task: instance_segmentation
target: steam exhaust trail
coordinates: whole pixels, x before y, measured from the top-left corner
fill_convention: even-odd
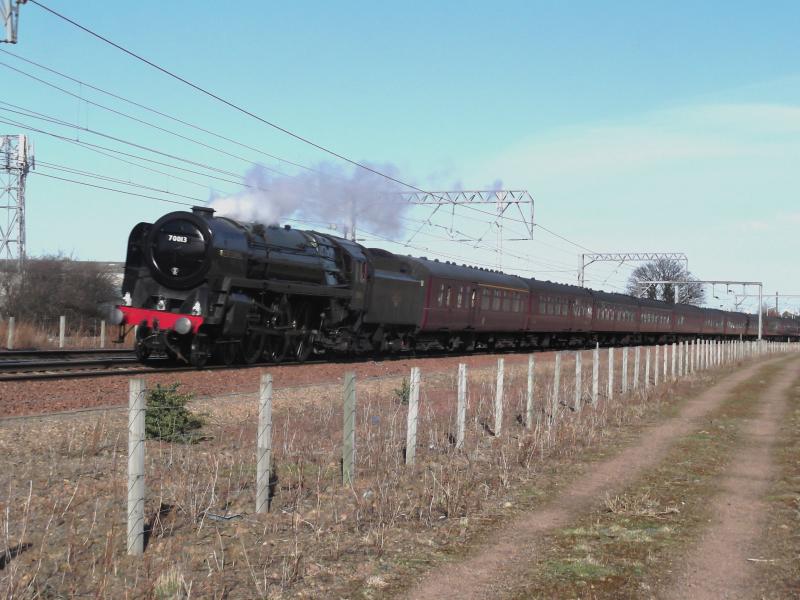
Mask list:
[[[241,192],[225,197],[212,197],[209,204],[218,214],[239,220],[275,224],[288,219],[315,221],[325,225],[334,224],[342,232],[350,227],[355,218],[357,232],[361,228],[367,231],[398,240],[403,234],[402,218],[410,206],[397,194],[402,191],[401,186],[378,175],[359,169],[350,172],[329,163],[321,163],[311,172],[304,172],[294,176],[277,175],[260,165],[254,165],[244,175],[245,188]],[[398,170],[393,164],[375,165],[375,169],[399,179]]]

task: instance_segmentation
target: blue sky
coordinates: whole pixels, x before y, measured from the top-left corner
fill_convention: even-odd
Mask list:
[[[484,188],[499,180],[509,189],[528,189],[535,199],[537,221],[570,240],[595,251],[674,250],[687,252],[691,268],[699,278],[764,280],[767,291],[800,292],[797,231],[800,226],[800,47],[796,31],[800,9],[796,2],[669,2],[521,2],[489,3],[242,2],[229,6],[208,2],[81,3],[47,0],[45,4],[178,73],[275,122],[355,159],[395,166],[402,179],[425,189]],[[1,48],[276,155],[308,166],[335,160],[194,92],[46,13],[29,3],[21,8],[18,45]],[[100,191],[34,175],[28,179],[28,240],[31,254],[61,251],[83,258],[121,260],[129,228],[173,209],[169,204]],[[101,95],[0,53],[0,61],[62,86],[85,100],[100,102],[242,156],[241,161],[105,112],[0,66],[0,100],[233,173],[237,182],[254,160],[293,175],[297,169],[180,126]],[[31,133],[39,162],[86,170],[197,198],[237,193],[239,186],[192,173],[192,184],[123,163],[39,133]],[[505,269],[573,283],[580,249],[539,229],[533,242],[508,242]],[[458,256],[460,261],[495,263],[491,235],[481,247],[442,241],[442,228],[424,229],[410,248],[386,244],[386,248],[417,254]],[[121,149],[123,145],[75,129],[0,110],[0,118],[31,125],[65,136]],[[454,215],[441,210],[430,221],[474,235],[486,229],[485,215],[461,209]],[[611,289],[623,285],[631,266],[594,265],[586,275],[592,285]],[[410,221],[427,219],[430,211],[417,209],[405,215]],[[2,123],[3,132],[16,133],[23,129]],[[98,183],[96,179],[61,173],[65,177]],[[37,173],[60,174],[44,165]],[[407,241],[409,230],[391,236]]]

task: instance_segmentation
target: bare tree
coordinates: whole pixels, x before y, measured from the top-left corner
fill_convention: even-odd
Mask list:
[[[699,306],[705,302],[705,292],[701,283],[691,283],[682,285],[664,284],[656,284],[648,285],[648,282],[659,281],[696,281],[695,277],[686,269],[683,262],[677,260],[661,258],[641,265],[634,270],[629,278],[627,286],[628,291],[632,296],[661,300],[670,303],[676,303],[676,287],[678,291],[677,303]]]
[[[110,274],[97,265],[78,262],[69,257],[57,255],[26,260],[23,273],[5,273],[10,276],[0,278],[0,312],[16,316],[20,319],[29,321],[66,315],[69,323],[105,317],[105,307],[119,297],[119,290]]]

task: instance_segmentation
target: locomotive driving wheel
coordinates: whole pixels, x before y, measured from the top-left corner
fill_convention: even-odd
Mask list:
[[[244,338],[241,343],[241,355],[244,363],[250,365],[259,361],[264,354],[267,336],[262,333],[254,331],[250,331]]]
[[[292,347],[292,352],[293,358],[300,362],[305,362],[311,355],[313,348],[313,343],[310,331],[311,317],[312,312],[310,303],[304,303],[301,307],[296,317],[292,322],[294,329],[299,331],[298,335],[293,336]]]
[[[215,356],[217,360],[226,366],[230,366],[234,364],[239,354],[239,349],[235,343],[231,342],[218,342],[215,348]]]
[[[291,349],[289,338],[284,332],[280,334],[267,336],[265,354],[268,360],[274,363],[281,363],[288,356]],[[291,307],[285,296],[278,305],[273,305],[275,311],[271,320],[272,328],[285,331],[292,327],[292,314]]]

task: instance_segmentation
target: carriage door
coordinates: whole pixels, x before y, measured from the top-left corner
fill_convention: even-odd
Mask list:
[[[467,289],[468,291],[466,301],[468,311],[467,328],[470,329],[476,329],[479,323],[478,308],[480,301],[478,283],[470,283]]]

